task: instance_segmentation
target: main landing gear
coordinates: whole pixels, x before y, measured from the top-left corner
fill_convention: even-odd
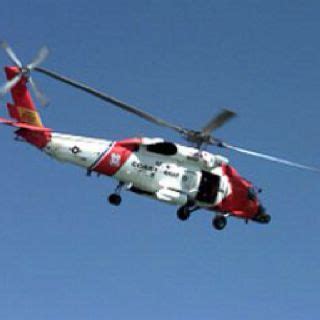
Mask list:
[[[185,206],[180,207],[177,211],[177,216],[179,220],[184,221],[188,220],[191,214],[189,207]]]
[[[177,216],[179,220],[184,221],[188,220],[192,212],[193,212],[199,209],[199,207],[194,205],[193,201],[191,201],[189,202],[183,206],[180,207],[177,211]]]
[[[223,230],[227,224],[227,221],[226,216],[219,214],[215,216],[212,221],[212,226],[217,230]]]
[[[199,207],[194,205],[194,203],[190,201],[185,205],[180,207],[177,211],[177,216],[179,220],[184,221],[188,220],[190,217],[192,212],[196,211],[197,210],[201,208]],[[212,222],[212,226],[217,230],[221,230],[225,228],[227,224],[227,220],[228,214],[218,214],[213,218]]]
[[[120,195],[120,193],[123,187],[124,187],[128,189],[132,186],[130,184],[126,184],[122,182],[120,182],[117,186],[114,193],[111,194],[108,198],[108,200],[111,205],[118,206],[121,204],[122,199]]]
[[[110,195],[108,199],[110,204],[115,206],[119,206],[121,203],[122,199],[120,195],[116,193],[114,193]]]

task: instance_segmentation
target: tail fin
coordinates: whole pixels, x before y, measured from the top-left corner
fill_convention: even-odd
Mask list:
[[[29,143],[41,149],[45,147],[51,139],[51,129],[44,127],[39,114],[33,102],[29,91],[27,87],[27,78],[23,76],[18,82],[18,83],[11,88],[11,92],[13,100],[13,104],[8,102],[7,106],[10,117],[17,121],[8,120],[0,117],[0,123],[19,128],[15,133],[16,135],[22,138]],[[5,67],[5,72],[8,80],[14,78],[19,73],[19,69],[16,67]]]
[[[26,85],[27,81],[26,77],[22,77],[20,81],[11,89],[11,92],[14,103],[8,103],[7,106],[10,117],[11,117],[21,123],[25,123],[31,125],[35,127],[44,127],[41,120],[40,116],[33,102],[29,91]],[[19,72],[19,69],[16,67],[5,67],[5,72],[8,80],[10,80],[16,76]]]

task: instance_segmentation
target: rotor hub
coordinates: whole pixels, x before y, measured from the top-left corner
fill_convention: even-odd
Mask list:
[[[22,75],[26,78],[30,78],[31,70],[27,67],[29,66],[22,66],[24,67],[20,68],[20,71]]]

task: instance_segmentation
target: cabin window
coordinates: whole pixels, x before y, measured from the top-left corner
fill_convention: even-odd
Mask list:
[[[149,152],[155,153],[163,155],[172,156],[176,154],[177,152],[177,148],[175,144],[168,142],[161,142],[157,143],[149,145],[146,146],[146,150]]]

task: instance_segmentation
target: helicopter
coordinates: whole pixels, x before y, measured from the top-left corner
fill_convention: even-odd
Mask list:
[[[191,130],[164,120],[82,83],[40,66],[50,52],[46,47],[42,47],[30,64],[23,65],[9,45],[3,40],[0,44],[13,64],[4,68],[7,81],[0,89],[0,97],[11,91],[13,102],[6,105],[11,119],[0,117],[0,123],[15,128],[15,139],[26,142],[39,149],[49,156],[57,160],[79,166],[85,169],[88,176],[94,173],[114,178],[118,182],[114,192],[107,197],[110,205],[119,206],[122,202],[122,191],[128,191],[176,206],[178,219],[182,221],[188,220],[192,213],[201,209],[213,212],[212,225],[217,230],[225,229],[229,217],[239,218],[247,222],[252,221],[262,224],[269,224],[271,218],[259,198],[260,191],[252,183],[240,175],[224,156],[206,151],[208,146],[227,149],[282,164],[320,173],[320,169],[232,145],[215,137],[212,132],[221,127],[236,116],[232,110],[224,109],[203,126],[201,130]],[[39,113],[32,99],[29,87],[30,86],[41,105],[49,103],[30,75],[35,71],[87,93],[156,125],[170,129],[182,136],[189,144],[188,146],[168,141],[162,138],[136,137],[115,141],[60,133],[54,131],[43,124]]]

